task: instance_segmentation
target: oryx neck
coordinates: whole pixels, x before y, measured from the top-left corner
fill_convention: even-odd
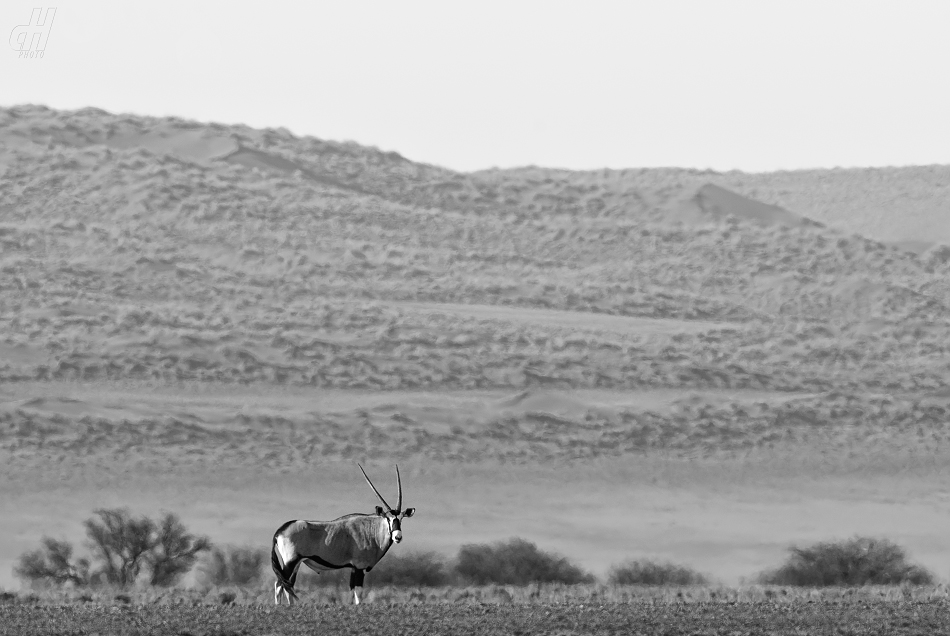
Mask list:
[[[393,543],[391,521],[385,516],[376,516],[377,522],[376,531],[377,539],[383,554],[390,548]]]

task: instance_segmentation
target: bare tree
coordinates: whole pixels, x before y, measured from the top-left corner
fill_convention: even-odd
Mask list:
[[[138,576],[149,552],[152,548],[155,523],[147,517],[133,518],[127,509],[98,509],[94,513],[98,518],[91,518],[84,522],[88,538],[87,544],[93,554],[103,565],[98,574],[107,582],[125,587],[134,583]]]
[[[25,553],[20,556],[18,565],[14,567],[14,575],[31,583],[40,582],[57,585],[72,583],[79,586],[86,585],[89,581],[90,562],[83,557],[75,562],[71,562],[73,549],[72,545],[65,541],[61,541],[48,537],[43,537],[42,541],[43,549]]]
[[[133,517],[126,508],[96,510],[93,517],[84,522],[87,535],[87,544],[98,567],[95,572],[90,573],[90,560],[85,558],[72,562],[72,544],[46,537],[42,539],[43,548],[22,554],[14,571],[16,576],[30,582],[45,582],[55,584],[73,583],[77,585],[86,585],[90,583],[107,583],[124,587],[132,586],[145,570],[150,585],[165,586],[174,584],[193,567],[200,553],[211,548],[210,539],[189,533],[177,515],[167,512],[157,522],[145,516]]]
[[[157,526],[151,551],[146,557],[150,568],[150,584],[158,586],[168,586],[173,584],[192,568],[200,552],[211,549],[211,541],[206,537],[196,536],[189,533],[176,515],[172,513],[167,513]]]
[[[125,509],[101,509],[94,511],[97,517],[85,521],[88,538],[88,544],[94,555],[102,564],[99,575],[104,581],[122,586],[128,586],[134,583],[145,567],[151,584],[165,586],[173,584],[195,564],[198,553],[210,549],[210,540],[205,537],[198,537],[189,533],[176,515],[168,512],[158,523],[145,516],[135,518]]]

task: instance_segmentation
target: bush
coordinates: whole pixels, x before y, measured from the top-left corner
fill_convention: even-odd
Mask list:
[[[920,566],[908,563],[903,549],[889,540],[865,537],[856,537],[846,541],[818,543],[806,548],[791,547],[790,556],[782,566],[776,570],[764,573],[758,577],[759,582],[766,584],[821,587],[831,586],[892,585],[908,583],[915,585],[928,585],[934,582],[934,575]]]
[[[144,567],[148,573],[150,585],[170,586],[192,567],[199,553],[210,548],[210,541],[204,537],[197,537],[188,533],[176,515],[168,512],[158,523],[147,517],[133,518],[127,509],[100,509],[95,511],[97,518],[91,518],[84,522],[88,537],[88,545],[103,567],[96,573],[96,580],[125,587],[134,583]]]
[[[539,550],[535,544],[519,538],[513,538],[506,542],[499,542],[492,545],[484,544],[471,544],[461,547],[454,571],[461,582],[474,585],[503,584],[524,585],[535,582],[572,584],[594,582],[594,577],[570,562],[566,558]]]
[[[90,560],[83,558],[71,562],[73,547],[67,542],[43,537],[43,549],[22,554],[14,571],[15,575],[31,583],[42,582],[53,584],[73,583],[77,585],[86,585],[90,583],[107,583],[124,587],[132,585],[144,570],[151,585],[168,586],[178,581],[194,565],[199,553],[211,548],[209,539],[189,534],[176,515],[168,513],[157,522],[145,517],[133,518],[126,509],[101,509],[94,512],[96,516],[84,522],[88,538],[87,543],[100,568],[90,574]]]
[[[100,509],[95,512],[99,519],[89,519],[84,522],[88,538],[87,542],[94,555],[102,564],[96,575],[97,582],[107,582],[122,586],[131,585],[138,576],[149,548],[149,541],[153,528],[153,523],[147,518],[133,519],[127,511],[119,509],[109,510]]]
[[[199,582],[207,586],[220,586],[224,585],[247,586],[260,583],[263,577],[263,565],[269,562],[269,555],[267,551],[249,547],[240,547],[230,546],[226,548],[214,547],[199,568]]]
[[[47,537],[42,537],[42,549],[22,554],[19,559],[18,565],[14,567],[14,575],[32,584],[39,583],[53,585],[60,585],[71,583],[81,586],[88,584],[90,577],[89,570],[91,565],[87,559],[80,559],[75,562],[71,561],[73,549],[72,544]]]
[[[675,585],[706,585],[710,582],[705,576],[689,568],[669,563],[662,563],[646,560],[631,560],[611,568],[608,577],[609,583],[615,585],[643,585],[652,586]]]
[[[167,512],[156,526],[150,550],[146,558],[150,573],[149,584],[156,586],[171,586],[192,568],[200,553],[209,549],[211,545],[209,538],[196,536],[189,533],[176,515]]]
[[[445,559],[442,555],[435,552],[408,552],[404,554],[387,554],[372,571],[367,577],[375,585],[388,585],[400,587],[436,587],[448,584],[449,580],[448,570]]]

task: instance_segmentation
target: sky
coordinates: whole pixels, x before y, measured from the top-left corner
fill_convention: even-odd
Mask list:
[[[3,0],[0,11],[0,106],[33,103],[64,110],[92,106],[110,111],[285,128],[298,135],[356,142],[398,152],[413,160],[463,170],[530,165],[582,169],[672,166],[755,172],[789,169],[950,163],[950,2],[698,0],[604,1],[350,2],[251,3],[153,1]],[[41,57],[15,50],[35,7],[56,8]]]

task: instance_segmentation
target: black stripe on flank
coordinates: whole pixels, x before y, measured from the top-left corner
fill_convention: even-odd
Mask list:
[[[351,564],[336,565],[329,562],[316,555],[311,556],[302,556],[303,559],[311,560],[315,562],[324,567],[332,569],[342,569],[347,567],[354,568],[356,567]]]

